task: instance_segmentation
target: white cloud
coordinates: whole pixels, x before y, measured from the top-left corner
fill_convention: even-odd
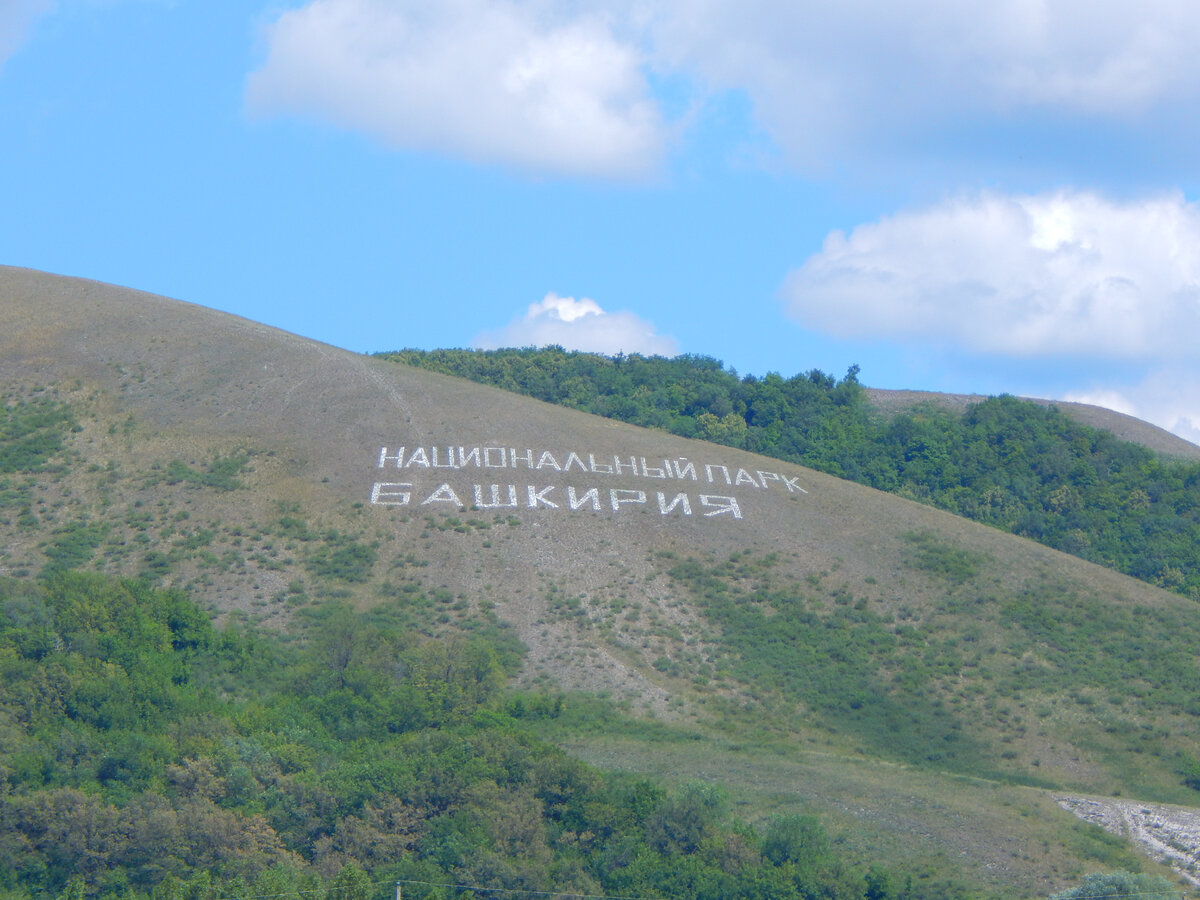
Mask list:
[[[53,6],[52,0],[0,0],[0,66],[4,63],[27,37],[29,26],[37,16],[50,10]]]
[[[1017,357],[1067,357],[1137,361],[1193,358],[1200,327],[1200,211],[1178,195],[1117,204],[1089,193],[1067,192],[1034,196],[1012,197],[989,194],[953,201],[925,211],[903,213],[855,228],[849,235],[834,231],[821,250],[788,276],[784,289],[789,313],[801,323],[843,337],[898,338],[951,343],[974,352]]]
[[[283,14],[267,29],[267,61],[248,78],[248,107],[262,114],[299,113],[327,119],[340,126],[368,132],[394,147],[445,152],[472,160],[558,174],[627,177],[648,173],[659,163],[664,129],[641,68],[643,62],[637,48],[618,39],[603,19],[586,15],[558,16],[549,4],[491,0],[315,0]]]
[[[762,122],[793,159],[805,165],[836,166],[844,153],[868,153],[903,146],[928,149],[952,134],[989,133],[1014,128],[1029,116],[1068,117],[1114,125],[1133,136],[1146,129],[1145,116],[1168,116],[1175,122],[1195,111],[1200,92],[1200,6],[1190,0],[999,0],[982,5],[952,0],[909,0],[900,3],[854,0],[823,4],[799,4],[788,0],[668,0],[649,21],[660,57],[676,69],[694,74],[710,89],[744,90]],[[1032,156],[1046,153],[1049,142],[1027,144],[1017,151]]]
[[[634,353],[649,355],[674,356],[680,351],[674,338],[657,334],[652,324],[627,311],[608,313],[592,300],[585,298],[578,300],[549,293],[542,301],[530,305],[525,315],[498,331],[482,333],[473,339],[472,345],[484,349],[511,347],[543,346],[557,344],[567,349],[607,354]]]
[[[1115,410],[1156,424],[1193,443],[1200,444],[1200,373],[1194,368],[1179,364],[1169,364],[1154,369],[1144,377],[1126,385],[1069,392],[1059,399],[1096,405]]]
[[[615,0],[603,5],[551,0],[311,0],[268,26],[266,63],[249,78],[248,105],[261,113],[305,113],[372,134],[395,147],[423,149],[538,171],[603,176],[637,175],[652,170],[666,150],[667,128],[645,72],[664,74],[675,90],[690,84],[692,109],[702,109],[705,97],[723,91],[745,92],[758,120],[795,164],[825,170],[868,156],[895,161],[896,150],[993,153],[1004,136],[1042,129],[1066,118],[1163,151],[1164,134],[1187,134],[1200,106],[1200,5],[1190,0],[1000,0],[968,5],[956,0],[848,1],[805,5],[788,0]],[[1063,152],[1055,140],[1021,140],[1011,153],[1036,161]]]
[[[1200,208],[1175,195],[1120,204],[1083,191],[1028,196],[981,195],[950,201],[930,209],[902,213],[828,236],[822,249],[789,275],[783,287],[788,313],[804,326],[839,337],[895,341],[924,347],[927,357],[978,370],[1075,372],[1090,385],[1059,397],[1113,408],[1155,423],[1193,441],[1200,441],[1200,360],[1194,347],[1200,331]]]

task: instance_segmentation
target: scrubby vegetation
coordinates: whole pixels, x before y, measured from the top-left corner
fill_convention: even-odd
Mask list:
[[[200,471],[179,459],[174,459],[150,475],[150,482],[159,482],[171,485],[185,484],[222,490],[234,490],[243,486],[237,477],[245,468],[250,459],[247,454],[237,454],[225,457],[219,457],[211,461]]]
[[[508,693],[503,685],[519,659],[519,648],[501,634],[429,639],[413,628],[402,600],[362,613],[335,602],[314,606],[296,640],[233,625],[219,629],[182,593],[94,574],[59,572],[38,582],[0,580],[0,889],[7,896],[203,898],[222,896],[383,896],[397,879],[406,881],[406,897],[447,897],[459,892],[439,885],[647,897],[887,899],[939,895],[940,889],[916,887],[904,874],[839,859],[818,820],[781,815],[756,830],[731,818],[729,800],[718,786],[691,782],[671,791],[638,778],[601,774],[535,738],[526,723],[562,714],[562,697]]]
[[[995,780],[1063,789],[1094,790],[1108,785],[1072,782],[1070,773],[1043,768],[1037,757],[1047,719],[1070,719],[1073,741],[1113,760],[1142,760],[1122,773],[1125,787],[1168,802],[1194,803],[1197,768],[1193,756],[1200,684],[1191,650],[1200,640],[1200,621],[1187,609],[1134,607],[1120,598],[1084,593],[1046,573],[1027,573],[1017,591],[997,596],[992,561],[924,534],[913,534],[908,568],[950,586],[938,610],[921,616],[877,591],[854,595],[833,577],[814,577],[802,585],[776,575],[776,556],[736,553],[721,563],[664,559],[671,579],[689,592],[711,628],[709,662],[689,668],[726,681],[740,700],[725,711],[742,735],[792,734],[823,727],[874,757]]]
[[[1054,895],[1050,900],[1093,900],[1097,898],[1137,897],[1143,900],[1173,900],[1181,893],[1162,877],[1119,871],[1109,873],[1089,875],[1077,886]]]
[[[842,380],[815,370],[788,378],[772,373],[763,378],[741,377],[709,357],[613,357],[551,349],[403,351],[381,355],[407,364],[467,378],[611,418],[776,457],[934,505],[1104,565],[1200,600],[1200,464],[1167,461],[1140,447],[1075,422],[1056,409],[1005,396],[986,400],[959,414],[928,405],[888,418],[878,415],[865,398],[854,366]]]
[[[39,472],[44,470],[55,455],[62,450],[65,432],[75,424],[73,415],[68,405],[51,393],[37,391],[29,394],[0,398],[3,405],[0,409],[0,475]]]
[[[33,390],[0,397],[0,520],[14,515],[19,526],[30,527],[37,523],[30,503],[36,478],[53,467],[55,459],[63,449],[67,434],[76,424],[72,409],[52,392]]]

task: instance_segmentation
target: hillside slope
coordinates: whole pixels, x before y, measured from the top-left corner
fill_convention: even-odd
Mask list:
[[[553,347],[491,350],[404,350],[378,354],[385,359],[503,389],[622,422],[741,449],[804,466],[926,504],[1116,570],[1196,600],[1200,598],[1200,508],[1194,487],[1200,480],[1200,464],[1150,449],[1079,421],[1085,418],[1164,448],[1183,443],[1151,426],[1091,407],[1071,407],[1003,395],[989,398],[912,392],[881,392],[862,388],[855,365],[840,380],[816,370],[791,375],[740,376],[711,357],[605,356]]]
[[[148,577],[181,587],[217,613],[286,628],[297,610],[333,597],[363,605],[402,601],[416,588],[437,601],[428,629],[465,629],[492,615],[513,628],[527,648],[524,684],[598,693],[618,708],[665,722],[666,732],[579,727],[556,738],[588,760],[727,782],[752,819],[768,809],[821,812],[849,846],[914,865],[937,858],[989,892],[1026,896],[1061,886],[1108,851],[1053,801],[1061,792],[1114,794],[1187,804],[1200,674],[1185,644],[1200,635],[1196,604],[1115,573],[924,506],[775,460],[612,422],[466,382],[350,353],[193,305],[95,283],[4,267],[0,272],[0,376],[12,418],[40,402],[63,404],[73,424],[45,465],[0,473],[0,575],[30,577],[56,564]]]

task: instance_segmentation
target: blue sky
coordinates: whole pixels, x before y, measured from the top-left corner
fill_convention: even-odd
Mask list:
[[[1200,441],[1200,208],[1196,204],[1200,166],[1200,5],[1178,0],[1000,0],[984,5],[939,1],[808,3],[795,0],[306,0],[230,3],[195,0],[0,0],[0,262],[108,281],[219,308],[356,351],[556,343],[583,349],[712,355],[743,373],[861,370],[869,386],[1080,399],[1122,409]]]

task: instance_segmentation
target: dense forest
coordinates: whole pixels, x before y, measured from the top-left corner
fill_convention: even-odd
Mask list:
[[[545,349],[404,351],[380,355],[393,360],[495,386],[592,413],[779,458],[914,499],[1034,540],[1200,600],[1200,464],[1165,460],[1142,447],[1077,423],[1056,409],[1006,396],[987,399],[960,414],[928,405],[886,418],[868,402],[853,366],[842,380],[815,370],[788,378],[775,374],[741,377],[712,358],[685,355],[671,359],[636,355],[611,357],[550,347]]]
[[[0,580],[0,897],[87,896],[196,900],[219,897],[387,897],[398,880],[410,898],[463,896],[462,887],[628,897],[872,899],[953,895],[953,885],[840,859],[819,821],[807,816],[778,816],[753,829],[731,817],[728,799],[719,787],[691,782],[669,790],[640,778],[600,773],[535,737],[531,723],[569,714],[561,696],[512,693],[503,686],[520,659],[520,649],[498,625],[467,636],[435,638],[412,626],[411,599],[362,613],[334,600],[305,609],[305,627],[290,637],[242,626],[218,629],[183,593],[92,573],[49,571],[39,581]]]

